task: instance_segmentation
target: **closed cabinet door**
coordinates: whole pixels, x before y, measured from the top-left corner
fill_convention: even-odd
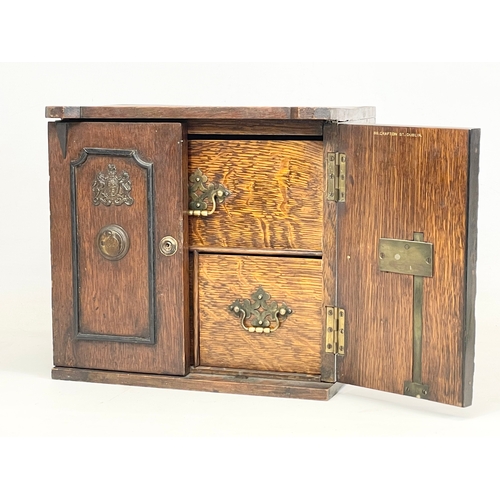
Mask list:
[[[52,249],[54,362],[56,366],[100,369],[132,372],[182,375],[187,372],[188,346],[188,315],[187,196],[187,158],[183,126],[178,123],[59,122],[49,124],[50,188],[51,194],[51,243]]]

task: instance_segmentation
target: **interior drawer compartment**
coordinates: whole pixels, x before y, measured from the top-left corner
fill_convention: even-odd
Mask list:
[[[195,334],[198,338],[200,366],[312,374],[319,374],[321,366],[322,308],[322,259],[309,258],[246,256],[210,254],[199,254],[195,260],[197,264],[195,278],[197,309]]]
[[[207,247],[322,251],[323,204],[323,142],[316,140],[205,140],[191,139],[189,143],[190,245],[195,248]]]

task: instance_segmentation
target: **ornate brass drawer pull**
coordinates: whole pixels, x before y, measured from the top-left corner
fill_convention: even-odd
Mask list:
[[[268,302],[271,298],[270,294],[264,291],[261,286],[251,296],[251,300],[247,299],[239,299],[233,302],[229,307],[229,312],[241,319],[241,326],[247,331],[253,333],[271,333],[277,330],[285,319],[294,312],[283,302],[280,306],[276,301]]]
[[[190,198],[188,214],[196,216],[207,216],[213,214],[218,204],[222,203],[231,192],[221,184],[213,183],[206,185],[208,179],[199,168],[189,177],[189,194]],[[209,203],[211,206],[210,212],[208,209]]]

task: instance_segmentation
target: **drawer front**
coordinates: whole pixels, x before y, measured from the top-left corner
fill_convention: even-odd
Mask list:
[[[313,374],[319,374],[321,366],[322,306],[322,270],[321,259],[237,256],[210,254],[200,254],[197,277],[199,318],[198,319],[200,359],[200,366]]]
[[[223,202],[217,205],[214,212],[207,216],[190,216],[190,242],[193,247],[206,247],[276,249],[282,250],[295,249],[321,251],[323,218],[322,214],[323,192],[323,154],[321,141],[281,140],[189,140],[189,170],[191,188],[201,172],[206,179],[205,185],[214,184],[230,192]],[[207,212],[213,208],[213,202],[208,200]],[[191,192],[191,200],[196,195]]]

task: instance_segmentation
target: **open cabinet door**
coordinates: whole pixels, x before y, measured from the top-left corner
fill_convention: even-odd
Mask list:
[[[479,130],[465,130],[363,125],[338,125],[335,132],[338,151],[346,154],[346,182],[345,203],[337,203],[337,305],[345,310],[345,355],[337,357],[337,381],[417,397],[459,406],[471,405],[473,365],[478,160],[479,156]]]
[[[49,124],[49,147],[51,210],[51,245],[52,249],[54,366],[165,374],[185,374],[187,370],[188,350],[188,307],[187,202],[187,166],[186,139],[182,125],[178,123],[59,122]]]

